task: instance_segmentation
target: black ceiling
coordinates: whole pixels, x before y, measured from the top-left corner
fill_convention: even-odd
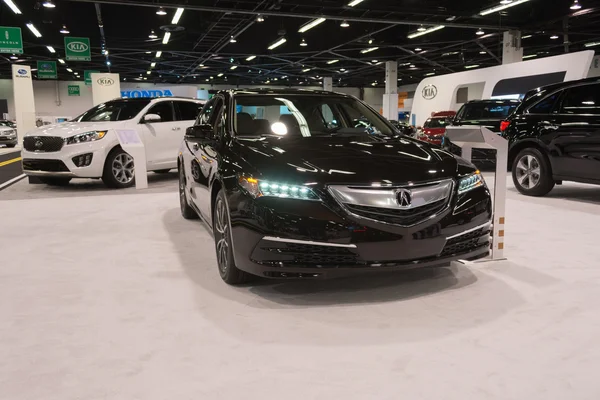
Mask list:
[[[123,79],[153,82],[226,83],[237,85],[280,83],[293,85],[319,82],[322,76],[333,76],[335,85],[362,86],[383,84],[386,60],[398,60],[401,83],[414,83],[431,73],[440,74],[464,70],[466,65],[492,66],[500,63],[503,31],[513,27],[532,37],[523,40],[525,55],[547,56],[582,50],[585,43],[600,41],[600,9],[597,0],[581,0],[582,10],[570,10],[573,0],[534,0],[485,16],[478,16],[481,10],[498,5],[500,0],[466,0],[459,2],[436,0],[365,0],[353,7],[348,6],[349,0],[291,0],[237,1],[218,0],[206,1],[183,1],[55,0],[56,8],[45,8],[39,1],[13,0],[23,13],[16,16],[4,2],[0,3],[0,25],[22,27],[26,53],[17,62],[31,62],[64,58],[63,35],[58,32],[65,24],[73,36],[90,37],[92,46],[92,62],[72,62],[59,66],[59,79],[71,79],[75,77],[65,69],[69,67],[82,76],[85,68],[120,73]],[[177,6],[183,6],[185,10],[168,44],[161,44],[165,29],[172,29],[171,22]],[[413,39],[406,38],[419,27],[420,22],[427,26],[446,25],[444,29]],[[326,21],[303,34],[297,31],[302,25],[320,16],[327,17]],[[0,73],[9,77],[11,59],[4,53]],[[43,36],[37,39],[24,25],[32,21]],[[282,35],[287,42],[273,50],[266,49]],[[107,57],[102,54],[103,44],[109,52],[110,67],[106,65]],[[156,15],[159,4],[165,7],[167,15]],[[376,50],[363,55],[360,50],[378,46]],[[150,30],[155,31],[159,39],[149,39]],[[53,55],[46,49],[48,44],[58,51]],[[264,16],[264,22],[257,22],[257,12]],[[482,37],[475,34],[478,28],[486,32]],[[339,27],[344,18],[350,27]],[[250,54],[257,57],[251,61],[245,61]],[[163,51],[161,58],[156,58],[156,51]],[[299,46],[303,38],[309,46]],[[563,42],[568,32],[568,46]],[[237,43],[229,43],[232,35]],[[338,59],[334,65],[326,63]],[[555,34],[560,38],[550,39]]]

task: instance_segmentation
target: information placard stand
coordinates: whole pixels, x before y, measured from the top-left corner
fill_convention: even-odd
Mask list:
[[[133,129],[125,129],[121,130],[114,130],[121,146],[128,154],[132,156],[134,160],[135,174],[136,189],[148,189],[148,184],[145,147],[137,131]]]
[[[493,243],[490,258],[481,261],[498,260],[504,260],[503,253],[504,248],[505,220],[506,185],[508,156],[508,141],[497,134],[484,127],[473,126],[465,127],[454,127],[452,126],[447,128],[446,133],[447,138],[454,144],[462,149],[462,158],[472,161],[472,149],[496,149],[496,167],[494,183],[493,204]]]

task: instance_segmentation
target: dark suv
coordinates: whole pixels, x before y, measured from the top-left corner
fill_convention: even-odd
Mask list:
[[[527,93],[522,103],[510,117],[501,124],[502,136],[509,140],[509,163],[512,167],[513,180],[516,187],[521,193],[532,196],[542,196],[551,191],[555,184],[560,184],[564,180],[600,184],[600,77],[577,81],[565,82],[538,88]]]

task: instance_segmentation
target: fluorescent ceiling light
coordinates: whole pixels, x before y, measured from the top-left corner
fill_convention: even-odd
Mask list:
[[[351,1],[348,5],[349,7],[353,7],[359,4],[365,0],[355,0]]]
[[[592,47],[600,45],[600,42],[592,42],[584,44],[585,47]]]
[[[526,2],[530,0],[517,0],[510,3],[501,5],[484,10],[479,13],[479,15],[483,16],[498,12],[511,7],[512,7]]]
[[[166,32],[164,35],[162,43],[165,44],[167,44],[169,42],[171,34],[171,32]]]
[[[65,61],[62,59],[58,59],[58,60],[60,64],[65,64]]]
[[[254,55],[248,57],[247,56],[246,61],[251,61],[257,57]]]
[[[427,30],[421,31],[419,33],[419,31],[411,33],[407,36],[410,40],[411,39],[425,35],[442,29],[446,27],[443,25],[437,25],[439,26],[435,26],[425,29]]]
[[[305,68],[307,69],[303,69],[302,72],[305,73],[310,71],[312,69],[310,68]]]
[[[162,16],[167,14],[167,12],[163,9],[165,8],[160,7],[156,12],[157,15],[161,15]]]
[[[333,60],[327,61],[327,64],[331,65],[332,64],[339,62],[339,61],[340,60],[337,59]]]
[[[533,54],[529,55],[526,55],[521,58],[525,59],[532,58],[534,57],[537,57],[537,54]]]
[[[68,34],[71,32],[67,29],[66,25],[63,25],[62,29],[59,32],[62,34]]]
[[[371,47],[373,48],[368,48],[361,51],[362,54],[365,54],[379,49],[379,47]]]
[[[156,58],[160,58],[162,55],[162,51],[157,51],[156,54]]]
[[[471,69],[479,67],[479,65],[477,64],[475,65],[469,65],[465,66],[465,69]]]
[[[42,34],[36,28],[32,23],[30,23],[26,25],[32,33],[37,37],[42,37]]]
[[[55,8],[56,6],[51,0],[47,0],[45,1],[44,1],[42,5],[44,6],[42,7],[51,8]]]
[[[298,31],[299,33],[303,33],[307,31],[320,24],[326,20],[325,18],[317,18],[301,26],[299,30]]]
[[[279,46],[283,44],[287,41],[286,38],[282,37],[277,41],[272,44],[267,48],[270,50],[272,50]]]
[[[524,37],[523,35],[521,39],[527,39],[532,37],[532,35],[525,35]]]
[[[151,64],[151,68],[154,68],[156,66],[156,62],[152,62]]]
[[[221,77],[225,74],[221,73],[220,73],[216,76]]]
[[[73,72],[73,70],[69,68],[67,68],[68,73],[69,72]]]
[[[184,11],[184,8],[178,8],[176,11],[172,20],[172,24],[174,25],[178,24],[179,21]]]
[[[20,10],[12,0],[4,0],[4,3],[8,5],[15,14],[22,14],[22,12]]]
[[[431,76],[436,74],[433,72],[431,73],[424,74],[424,76]]]
[[[230,70],[234,70],[237,69],[238,66],[234,65],[230,67]]]
[[[56,53],[55,49],[51,46],[47,46],[47,49],[52,53]]]
[[[151,71],[149,70],[145,73],[150,74],[151,74]]]

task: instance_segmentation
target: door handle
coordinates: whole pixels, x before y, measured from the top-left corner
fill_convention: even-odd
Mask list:
[[[181,128],[179,127],[173,127],[172,130],[175,131],[181,130]]]
[[[550,130],[555,130],[559,129],[559,125],[557,125],[549,121],[541,121],[539,124],[539,126]]]

